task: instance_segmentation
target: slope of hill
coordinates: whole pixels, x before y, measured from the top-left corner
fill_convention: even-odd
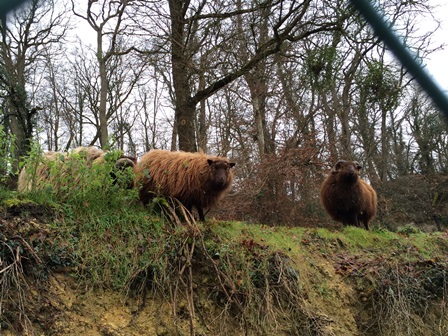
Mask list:
[[[37,203],[12,197],[2,201],[0,216],[0,333],[7,335],[337,335],[448,335],[448,316],[446,311],[448,236],[446,232],[425,233],[409,229],[396,234],[379,228],[369,232],[349,226],[339,230],[276,227],[210,220],[203,224],[188,220],[180,223],[165,201],[157,201],[163,211],[150,214],[131,202],[127,207],[103,206],[102,212],[87,200],[77,206],[47,202]]]

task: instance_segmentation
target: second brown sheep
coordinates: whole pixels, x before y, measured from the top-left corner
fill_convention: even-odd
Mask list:
[[[359,227],[362,223],[367,231],[369,228],[369,222],[375,217],[377,209],[377,195],[375,191],[372,187],[359,177],[359,171],[362,167],[357,161],[350,161],[340,160],[335,165],[321,186],[320,196],[321,202],[328,214],[336,221],[342,222],[345,225],[353,225]]]
[[[18,192],[28,192],[32,190],[39,190],[51,186],[55,192],[58,192],[62,186],[68,183],[76,184],[79,182],[81,166],[84,164],[90,167],[97,165],[103,165],[109,152],[100,149],[94,146],[85,147],[81,146],[74,149],[71,153],[63,152],[44,152],[37,162],[28,163],[34,165],[23,167],[18,178]],[[119,170],[123,170],[136,164],[137,158],[122,155],[114,162],[114,166],[110,173],[114,183],[117,183],[117,174]],[[127,188],[133,188],[132,178],[129,183],[125,183]]]

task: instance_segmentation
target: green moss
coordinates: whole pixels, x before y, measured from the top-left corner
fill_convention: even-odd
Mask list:
[[[303,247],[306,246],[310,249],[318,249],[323,253],[334,253],[339,251],[352,254],[363,254],[372,256],[377,254],[394,256],[401,255],[412,260],[416,258],[431,258],[438,254],[448,252],[448,244],[443,233],[417,233],[404,235],[378,228],[370,231],[351,226],[345,227],[340,231],[318,228],[314,229],[304,228],[270,227],[264,225],[250,224],[242,222],[229,222],[208,222],[207,224],[212,231],[223,239],[231,241],[241,241],[251,239],[260,244],[269,246],[275,250],[280,250],[291,256],[308,253]]]
[[[18,198],[7,198],[9,199],[4,199],[1,204],[7,208],[9,208],[15,206],[19,206],[28,204],[32,204],[36,205],[37,203],[34,202],[34,201],[26,199],[23,200]]]
[[[302,228],[270,227],[265,225],[253,224],[249,224],[242,222],[233,222],[229,221],[213,224],[211,228],[215,234],[232,241],[255,240],[253,241],[259,244],[269,246],[274,250],[282,251],[288,254],[288,255],[301,253],[300,242],[306,229]]]

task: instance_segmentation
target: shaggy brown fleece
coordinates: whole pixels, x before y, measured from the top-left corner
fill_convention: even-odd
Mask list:
[[[203,153],[173,152],[162,150],[152,150],[144,155],[135,167],[135,184],[139,189],[141,202],[146,205],[155,195],[159,195],[177,198],[190,212],[194,206],[198,212],[200,220],[205,220],[204,209],[214,206],[229,188],[233,180],[233,172],[231,168],[236,164],[223,157],[210,156]]]
[[[363,167],[355,161],[349,161],[341,160],[336,163],[328,176],[321,186],[320,198],[321,202],[325,209],[334,220],[341,222],[345,225],[351,225],[360,226],[360,222],[364,224],[365,229],[369,229],[369,221],[373,219],[376,214],[377,208],[377,195],[375,191],[372,187],[359,177],[359,170]]]
[[[67,157],[67,153],[61,153],[50,151],[42,154],[41,161],[36,164],[35,168],[35,172],[31,173],[29,171],[30,168],[25,166],[21,170],[18,177],[18,184],[17,188],[19,192],[25,192],[30,191],[34,189],[40,189],[49,183],[50,178],[50,162],[54,162],[58,164],[60,162],[57,160],[64,161]]]

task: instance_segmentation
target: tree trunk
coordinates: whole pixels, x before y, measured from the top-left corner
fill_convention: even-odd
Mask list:
[[[180,150],[190,152],[197,152],[195,128],[195,104],[191,102],[191,93],[188,79],[189,77],[187,62],[187,57],[185,49],[185,36],[184,32],[185,24],[185,20],[184,16],[189,4],[188,0],[184,1],[180,0],[170,0],[169,3],[171,18],[171,53],[173,82],[175,98],[175,120],[177,127],[178,141]]]
[[[202,100],[199,104],[200,104],[199,111],[199,118],[198,123],[199,121],[198,130],[198,144],[200,149],[207,153],[207,145],[208,141],[207,134],[208,126],[207,128],[206,107],[206,100]],[[203,74],[201,73],[199,77],[199,90],[203,90],[205,87],[205,79]]]
[[[100,144],[103,149],[106,149],[108,146],[108,136],[107,113],[107,89],[108,83],[106,67],[106,58],[103,56],[102,41],[103,34],[101,30],[97,30],[97,57],[99,66],[100,80],[100,93],[99,110]]]

